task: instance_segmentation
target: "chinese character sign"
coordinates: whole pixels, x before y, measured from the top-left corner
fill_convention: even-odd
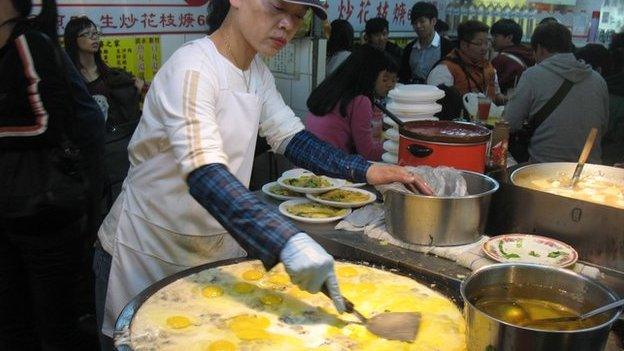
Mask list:
[[[357,32],[363,32],[366,20],[377,17],[382,17],[389,21],[390,32],[413,32],[409,17],[411,8],[418,0],[327,0],[328,18],[329,22],[335,19],[344,19],[349,21]],[[439,18],[444,18],[445,8],[449,0],[437,0],[435,1],[429,1],[438,7]]]
[[[174,4],[142,6],[140,2],[136,4],[128,4],[128,6],[119,6],[111,0],[107,3],[87,3],[90,1],[84,1],[80,4],[68,4],[59,1],[58,10],[58,21],[59,33],[62,34],[67,23],[72,17],[87,16],[97,24],[105,35],[167,34],[184,33],[205,33],[207,29],[207,5],[199,6],[190,6],[183,2],[178,5]]]
[[[131,37],[125,36],[115,37],[107,36],[102,38],[102,45],[101,50],[103,59],[109,66],[122,68],[130,72],[134,75],[148,81],[151,81],[161,65],[160,37],[156,36],[139,36]]]

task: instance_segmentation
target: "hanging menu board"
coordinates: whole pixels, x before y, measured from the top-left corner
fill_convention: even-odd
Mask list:
[[[122,68],[136,76],[148,81],[151,81],[161,65],[160,37],[156,36],[114,37],[107,36],[102,38],[102,48],[101,46],[102,57],[109,66]]]

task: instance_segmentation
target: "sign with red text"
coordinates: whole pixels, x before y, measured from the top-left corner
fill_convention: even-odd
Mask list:
[[[95,23],[105,35],[136,35],[188,33],[205,33],[207,29],[207,14],[208,0],[57,0],[59,14],[58,19],[59,34],[63,32],[67,23],[72,17],[87,16]]]
[[[349,21],[353,26],[356,33],[363,31],[367,20],[378,17],[384,17],[389,23],[390,32],[413,32],[409,16],[412,7],[418,0],[327,0],[328,19],[331,21],[335,19],[344,19]],[[438,6],[446,3],[446,1],[429,1]],[[440,15],[443,15],[443,9],[438,8]]]

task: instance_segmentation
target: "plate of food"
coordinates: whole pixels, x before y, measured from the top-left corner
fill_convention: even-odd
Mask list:
[[[280,177],[277,181],[279,185],[292,191],[300,193],[323,193],[340,187],[344,185],[345,181],[346,180],[330,178],[325,176],[320,176],[309,173],[304,173],[295,177]]]
[[[264,193],[270,196],[279,200],[288,200],[301,198],[304,195],[285,188],[281,186],[275,181],[263,185],[262,190]]]
[[[316,202],[338,208],[349,208],[360,207],[373,202],[376,200],[376,195],[369,191],[357,188],[349,187],[345,187],[337,189],[331,190],[329,192],[318,194],[306,194],[307,198]]]
[[[574,248],[567,244],[557,240],[543,236],[524,234],[507,234],[494,237],[484,243],[482,247],[487,256],[496,261],[505,263],[512,262],[534,263],[559,267],[566,267],[575,263],[578,258],[578,254]]]
[[[296,168],[288,170],[287,170],[283,172],[281,177],[289,177],[287,178],[294,177],[298,177],[305,174],[311,174],[313,175],[314,173],[308,170],[301,168]]]
[[[368,183],[353,183],[345,179],[343,187],[349,187],[358,188],[366,185]]]
[[[339,208],[334,207],[304,199],[295,199],[293,200],[286,201],[279,205],[279,210],[283,215],[302,222],[311,223],[327,223],[341,219],[352,213],[351,209]]]

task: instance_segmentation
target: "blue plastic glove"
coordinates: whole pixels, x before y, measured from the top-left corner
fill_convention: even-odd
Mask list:
[[[305,233],[298,233],[289,239],[286,243],[280,254],[280,258],[284,265],[287,272],[290,276],[292,281],[303,290],[313,293],[318,293],[325,283],[338,312],[341,313],[345,311],[345,304],[340,291],[334,269],[334,259],[316,242]]]

